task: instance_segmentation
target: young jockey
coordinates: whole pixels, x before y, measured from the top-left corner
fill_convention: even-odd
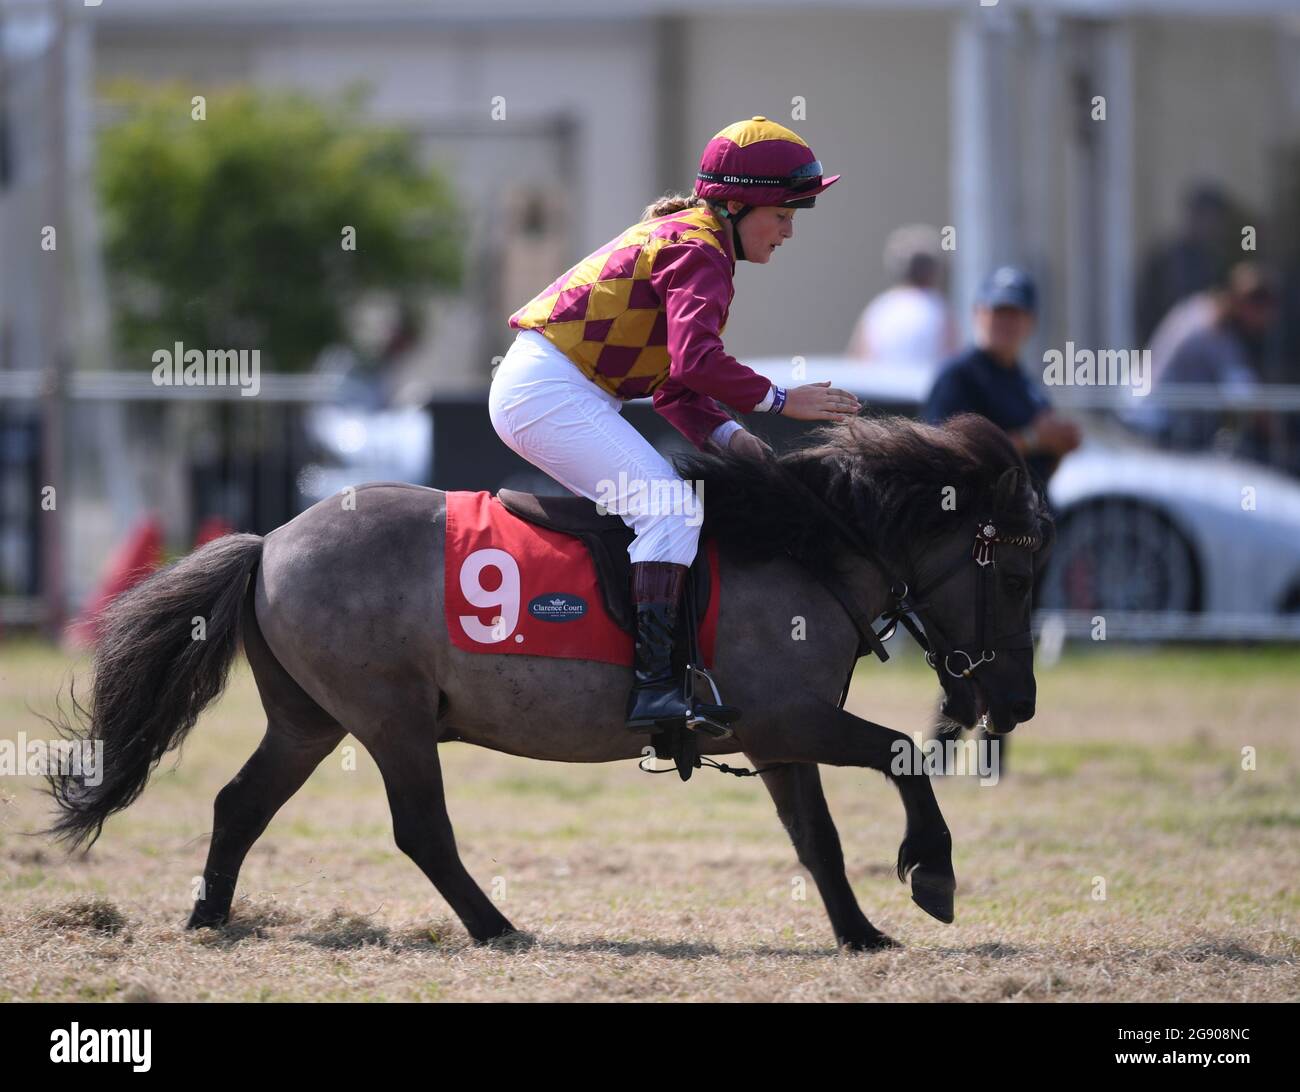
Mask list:
[[[794,209],[814,207],[816,196],[841,176],[826,178],[810,147],[790,129],[760,116],[728,126],[707,143],[692,197],[668,196],[646,209],[642,220],[574,266],[509,318],[510,326],[520,331],[493,379],[489,400],[492,424],[505,444],[567,488],[619,514],[636,534],[629,548],[637,623],[634,685],[627,704],[626,728],[638,733],[684,723],[688,713],[681,680],[673,675],[672,654],[684,577],[697,552],[700,512],[680,503],[667,512],[644,497],[683,497],[684,485],[668,461],[620,413],[623,400],[652,395],[654,408],[699,449],[709,444],[761,458],[771,450],[718,406],[719,401],[743,412],[776,412],[801,420],[832,420],[856,414],[860,407],[854,395],[822,383],[784,390],[727,354],[720,339],[734,294],[733,275],[737,258],[766,265],[777,247],[792,236]]]

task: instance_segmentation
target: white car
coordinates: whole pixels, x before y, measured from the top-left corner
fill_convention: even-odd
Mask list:
[[[427,484],[432,448],[432,418],[422,406],[376,409],[353,405],[323,404],[312,408],[305,417],[308,434],[328,461],[313,463],[303,468],[298,477],[298,487],[306,505],[340,492],[344,487],[372,481],[398,481]]]

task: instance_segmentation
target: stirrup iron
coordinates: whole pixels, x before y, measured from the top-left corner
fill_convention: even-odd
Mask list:
[[[734,733],[729,725],[742,715],[738,708],[723,704],[716,683],[708,669],[700,665],[686,663],[685,698],[691,711],[687,718],[686,724],[689,729],[703,732],[715,738],[723,739],[732,737]],[[695,683],[697,675],[707,682],[713,698],[713,703],[695,701]]]

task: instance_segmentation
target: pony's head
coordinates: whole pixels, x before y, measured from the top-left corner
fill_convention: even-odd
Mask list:
[[[1003,734],[1034,715],[1036,696],[1030,629],[1032,596],[1037,571],[1045,561],[1053,538],[1053,524],[1020,456],[1002,430],[980,415],[964,414],[936,427],[898,418],[856,418],[819,429],[813,444],[793,457],[808,472],[810,462],[826,469],[820,492],[861,533],[896,585],[892,590],[920,619],[931,647],[929,657],[946,694],[940,713],[949,721],[969,728],[985,713],[990,731]]]

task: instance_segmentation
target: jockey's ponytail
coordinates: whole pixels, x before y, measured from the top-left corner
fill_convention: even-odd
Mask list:
[[[707,206],[706,200],[695,195],[677,194],[665,194],[646,207],[641,217],[642,221],[670,215],[691,208]]]

